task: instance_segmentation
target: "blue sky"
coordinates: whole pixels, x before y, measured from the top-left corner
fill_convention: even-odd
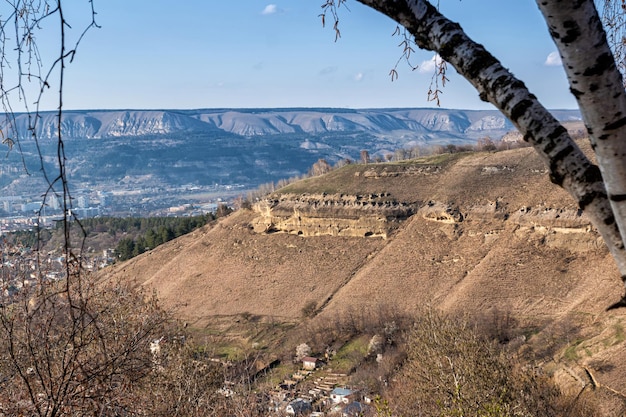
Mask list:
[[[429,63],[433,57],[432,52],[418,51],[412,61],[420,66],[415,72],[401,62],[398,69],[399,79],[392,82],[388,73],[401,55],[398,37],[391,37],[396,25],[384,16],[352,0],[348,0],[349,10],[342,10],[340,18],[341,39],[335,42],[331,27],[323,28],[319,17],[322,0],[180,0],[95,0],[99,29],[93,29],[85,36],[74,62],[67,68],[64,107],[68,109],[275,107],[431,107],[436,105],[426,99],[432,74]],[[556,51],[535,2],[530,0],[439,0],[442,12],[460,23],[475,40],[483,44],[520,78],[550,108],[575,108],[575,103],[569,92],[562,67],[547,64],[548,55]],[[481,102],[469,84],[450,70],[450,81],[443,92],[441,106],[445,108],[491,108],[489,104]],[[88,13],[87,0],[66,1],[68,16],[77,35]],[[42,49],[49,45],[40,39]]]

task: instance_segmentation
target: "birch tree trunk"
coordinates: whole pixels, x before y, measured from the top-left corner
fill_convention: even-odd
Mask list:
[[[606,35],[593,1],[551,0],[553,1],[536,1],[546,21],[552,37],[560,53],[570,86],[570,90],[576,99],[588,131],[592,147],[596,155],[611,206],[623,240],[626,241],[626,92],[623,87],[622,77],[606,39]]]
[[[626,284],[626,250],[606,190],[600,169],[585,156],[564,128],[525,86],[523,82],[514,77],[501,63],[482,46],[469,38],[458,24],[441,15],[427,0],[357,0],[362,3],[386,15],[407,29],[414,37],[415,42],[420,48],[437,52],[476,88],[482,100],[490,102],[510,120],[533,146],[548,166],[552,182],[566,189],[576,200],[602,236],[616,262],[623,280]],[[615,105],[609,119],[602,118],[607,108],[606,101],[616,99],[613,87],[616,80],[604,80],[605,71],[597,68],[596,84],[603,84],[605,94],[603,102],[591,101],[585,106],[594,106],[598,109],[591,113],[596,115],[604,129],[597,130],[602,135],[626,125],[626,109],[622,110],[621,105]],[[626,188],[611,189],[613,200],[621,200],[626,203]],[[611,146],[605,153],[618,152],[613,159],[616,164],[626,153]],[[586,3],[594,4],[592,0],[574,1],[564,0],[553,3],[576,3],[569,8]],[[603,56],[603,67],[610,67],[611,56]],[[576,72],[584,73],[588,66],[571,68]],[[586,49],[590,42],[600,42],[593,38],[580,45]],[[566,11],[564,16],[556,17],[555,22],[562,22],[568,16]],[[585,26],[580,26],[580,39],[586,35]],[[626,305],[626,297],[622,297],[622,301],[614,306]],[[573,66],[582,64],[572,61]],[[620,167],[617,176],[622,176]],[[592,89],[590,84],[584,91]]]

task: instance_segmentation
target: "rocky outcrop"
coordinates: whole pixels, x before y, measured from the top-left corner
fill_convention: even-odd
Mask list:
[[[257,233],[285,233],[303,236],[323,236],[379,237],[386,239],[402,222],[415,214],[426,220],[448,225],[460,225],[469,219],[490,218],[502,222],[499,230],[484,230],[485,242],[495,239],[505,227],[511,228],[517,237],[546,246],[565,249],[578,253],[603,248],[602,240],[580,210],[540,206],[536,207],[523,207],[514,211],[508,211],[505,202],[501,199],[467,207],[436,201],[429,201],[422,204],[398,202],[387,193],[361,195],[325,194],[280,194],[265,199],[253,205],[257,216],[251,223],[251,228]]]
[[[516,225],[515,235],[533,241],[537,241],[549,247],[561,248],[577,253],[600,249],[605,247],[600,235],[596,232],[591,223],[580,210],[545,207],[523,207],[510,215],[509,220]]]
[[[359,171],[355,172],[355,177],[361,177],[369,179],[374,179],[387,178],[427,176],[437,174],[441,172],[441,167],[437,165],[417,165],[415,166],[408,166],[401,169],[393,169],[387,170],[386,167],[382,169],[376,169],[376,167],[364,170],[363,172]]]
[[[424,219],[449,224],[459,223],[463,221],[464,217],[459,207],[439,202],[429,201],[426,205],[419,210]]]
[[[278,197],[264,199],[254,205],[254,210],[259,214],[251,224],[254,231],[258,233],[273,233],[280,232],[305,236],[317,236],[326,235],[337,236],[378,237],[387,238],[390,232],[396,228],[400,222],[413,215],[416,210],[416,205],[396,201],[384,192],[380,194],[354,195],[343,195],[309,194],[297,195],[285,194]]]

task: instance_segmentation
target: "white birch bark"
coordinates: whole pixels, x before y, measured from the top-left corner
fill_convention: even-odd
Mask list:
[[[437,52],[476,88],[481,98],[495,105],[518,129],[533,146],[549,167],[551,180],[564,188],[575,198],[579,205],[590,218],[605,241],[618,266],[622,279],[626,281],[626,251],[609,201],[601,174],[597,166],[591,163],[571,138],[564,127],[542,106],[534,95],[530,93],[522,81],[517,79],[481,45],[471,40],[457,23],[452,22],[442,15],[427,0],[357,0],[379,11],[403,26],[414,36],[416,44],[421,48]],[[626,306],[626,296],[622,300]]]
[[[622,236],[622,240],[626,241],[626,92],[623,87],[623,81],[607,41],[605,32],[592,0],[579,1],[565,0],[541,0],[537,3],[546,20],[552,37],[559,51],[571,90],[577,101],[590,136],[591,144],[597,158],[612,209]]]

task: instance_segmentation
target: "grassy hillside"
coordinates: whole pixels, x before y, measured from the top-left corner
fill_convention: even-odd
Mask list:
[[[626,382],[624,363],[623,310],[607,313],[604,309],[620,297],[623,290],[616,267],[598,235],[567,194],[549,182],[545,168],[531,148],[491,153],[466,153],[388,164],[349,165],[325,175],[292,184],[269,197],[275,200],[295,198],[300,194],[320,195],[320,203],[329,196],[385,195],[385,200],[415,205],[415,214],[400,222],[387,239],[323,235],[306,237],[280,232],[256,233],[250,224],[268,213],[252,210],[239,210],[228,217],[110,269],[109,273],[155,289],[162,302],[202,335],[229,332],[240,337],[242,346],[252,342],[269,347],[303,324],[331,323],[356,311],[383,311],[391,306],[398,311],[410,313],[428,307],[511,332],[505,339],[515,337],[523,354],[540,358],[545,368],[566,388],[591,371],[599,383],[616,390]],[[299,221],[316,222],[316,209],[291,213]]]

